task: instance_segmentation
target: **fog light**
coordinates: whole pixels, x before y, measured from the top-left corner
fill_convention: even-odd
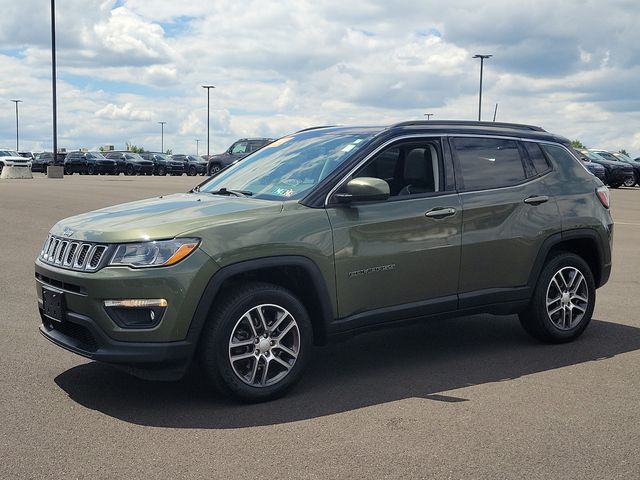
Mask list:
[[[107,300],[104,302],[105,310],[111,319],[119,326],[123,328],[151,328],[157,325],[161,320],[168,304],[165,299],[126,299],[122,300]]]

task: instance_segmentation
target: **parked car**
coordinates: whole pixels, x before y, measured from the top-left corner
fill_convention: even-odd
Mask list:
[[[606,172],[605,168],[601,165],[597,163],[591,161],[585,156],[579,152],[576,151],[576,154],[581,161],[588,170],[606,184]]]
[[[244,138],[236,141],[222,154],[213,155],[208,159],[207,174],[210,175],[214,174],[236,161],[243,158],[252,153],[258,150],[264,146],[274,141],[274,139],[268,138]]]
[[[632,166],[634,170],[634,179],[629,179],[623,184],[628,187],[632,187],[635,185],[640,185],[640,159],[636,160],[631,159],[629,156],[620,152],[611,152],[618,160],[626,163]]]
[[[609,190],[583,167],[571,151],[569,141],[535,126],[482,122],[413,121],[385,127],[348,127],[318,128],[295,133],[233,165],[189,191],[111,207],[61,220],[53,226],[34,265],[42,334],[58,346],[91,359],[121,365],[134,374],[179,379],[195,358],[206,377],[223,391],[246,401],[262,401],[281,396],[299,380],[313,353],[312,346],[354,332],[412,321],[474,313],[518,314],[524,330],[540,341],[555,343],[571,342],[585,332],[595,308],[596,292],[610,277],[613,221],[609,211]],[[380,382],[393,382],[381,372]]]
[[[117,162],[112,159],[107,159],[101,152],[97,151],[81,152],[83,151],[74,151],[67,154],[64,161],[64,174],[69,175],[76,173],[91,175],[104,174],[118,174]]]
[[[586,157],[591,161],[602,165],[605,169],[606,183],[613,188],[617,188],[621,186],[634,175],[633,170],[631,166],[617,160],[614,161],[606,159],[599,154],[588,149],[578,149],[577,151]]]
[[[148,160],[152,161],[154,165],[154,169],[153,173],[156,175],[163,176],[168,173],[174,175],[181,175],[184,171],[184,162],[180,161],[172,160],[169,155],[158,152],[145,152],[140,155],[144,160]]]
[[[32,163],[32,171],[37,172],[41,172],[46,173],[47,167],[52,165],[59,166],[64,166],[64,160],[67,154],[62,152],[57,153],[55,163],[53,160],[53,152],[41,152],[36,154]]]
[[[106,158],[116,160],[118,165],[118,173],[123,173],[126,175],[152,175],[154,170],[154,165],[153,161],[144,159],[137,153],[125,151],[110,151],[106,156]]]
[[[35,157],[36,152],[26,151],[21,151],[17,153],[22,157],[30,159],[33,163],[33,160]]]
[[[179,154],[175,154],[170,156],[173,161],[181,161],[184,166],[184,171],[187,175],[192,176],[199,174],[204,175],[207,170],[207,163],[203,158],[192,155]]]
[[[29,159],[19,155],[17,151],[6,149],[0,149],[0,174],[4,166],[14,166],[31,168],[33,163]]]

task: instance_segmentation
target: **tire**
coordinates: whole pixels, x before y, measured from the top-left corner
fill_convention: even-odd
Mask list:
[[[528,309],[519,315],[520,321],[525,331],[538,340],[549,343],[563,343],[571,341],[580,336],[587,327],[591,319],[595,304],[596,293],[594,277],[588,264],[578,255],[568,252],[561,251],[552,256],[546,263],[541,272]],[[582,275],[581,279],[575,271]],[[553,301],[547,306],[548,300]]]
[[[88,165],[86,168],[88,176],[89,175],[94,175],[96,174],[95,167],[92,165]]]
[[[220,165],[218,164],[213,164],[210,169],[208,174],[210,175],[214,175],[218,173],[221,169]]]
[[[160,176],[165,176],[166,174],[166,168],[163,166],[159,166],[157,170],[157,175]]]
[[[65,166],[64,169],[64,174],[67,175],[73,175],[74,172],[70,166]]]
[[[289,291],[279,286],[265,283],[252,283],[228,293],[215,304],[203,329],[198,349],[198,355],[203,373],[219,390],[228,395],[250,403],[270,400],[282,396],[298,382],[310,358],[313,341],[311,321],[302,303]],[[267,333],[275,326],[274,332],[282,336],[268,334],[264,338],[265,324]],[[245,342],[233,347],[229,346],[233,339]],[[262,312],[263,323],[258,312]],[[238,357],[232,362],[232,356]]]
[[[133,166],[129,164],[130,165],[126,165],[125,170],[125,175],[130,176],[135,175],[134,168]]]
[[[190,166],[188,170],[188,176],[196,176],[197,174],[197,170],[195,166]]]
[[[627,187],[631,187],[635,186],[636,182],[636,180],[635,176],[631,177],[627,177],[623,183],[624,186]]]

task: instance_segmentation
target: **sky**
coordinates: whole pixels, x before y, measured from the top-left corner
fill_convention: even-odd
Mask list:
[[[423,118],[477,120],[478,109],[479,63],[473,54],[492,54],[485,62],[483,86],[483,120],[491,121],[497,103],[497,121],[529,123],[595,148],[622,149],[640,157],[640,3],[636,0],[540,0],[533,2],[506,0],[473,1],[283,0],[58,0],[56,7],[58,115],[58,145],[69,150],[110,145],[123,149],[127,141],[151,151],[161,149],[161,120],[164,125],[164,147],[176,153],[207,153],[207,92],[200,86],[211,84],[210,152],[219,154],[237,138],[250,136],[279,137],[303,128],[320,125],[384,125]],[[0,148],[15,148],[15,105],[10,100],[19,98],[20,150],[52,149],[51,33],[49,0],[0,0]]]

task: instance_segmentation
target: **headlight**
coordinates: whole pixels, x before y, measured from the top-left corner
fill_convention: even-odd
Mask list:
[[[200,242],[198,238],[178,238],[173,240],[153,241],[140,243],[122,244],[117,247],[109,265],[120,265],[134,267],[145,267],[168,266],[176,264],[185,258],[196,249]]]

